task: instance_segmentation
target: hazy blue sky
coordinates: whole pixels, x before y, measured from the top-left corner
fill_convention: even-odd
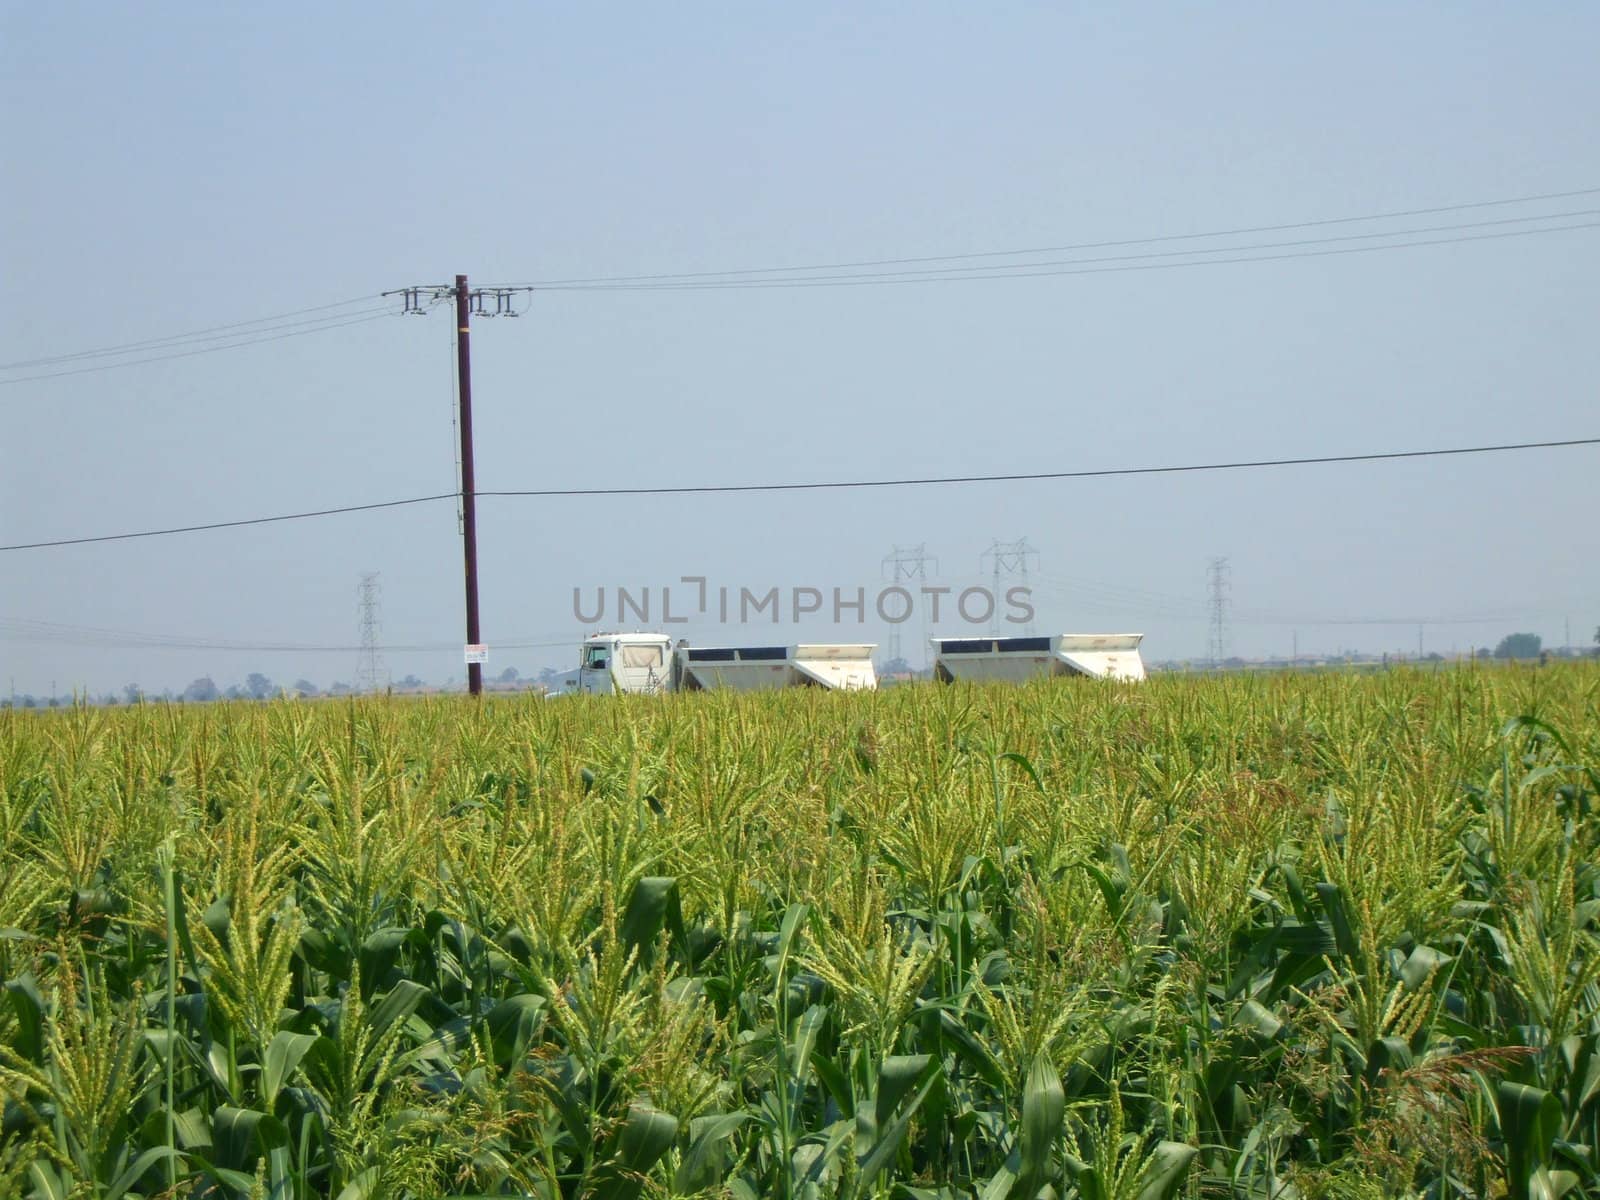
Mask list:
[[[1184,234],[1600,188],[1600,10],[1591,5],[1120,6],[968,5],[12,5],[0,31],[5,163],[0,360],[8,363],[172,335],[467,274],[478,284],[954,254]],[[1538,236],[1250,264],[923,285],[721,291],[543,292],[520,321],[481,322],[473,336],[481,489],[736,482],[1055,470],[1414,448],[1598,435],[1600,228]],[[482,500],[483,631],[491,644],[557,642],[561,647],[494,650],[490,671],[571,663],[573,586],[659,585],[698,573],[718,584],[875,588],[892,544],[926,542],[948,583],[978,582],[979,556],[995,537],[1033,542],[1039,625],[1050,630],[1143,629],[1148,658],[1204,655],[1206,561],[1230,555],[1239,653],[1415,647],[1415,626],[1329,625],[1331,619],[1429,617],[1428,649],[1490,643],[1516,628],[1586,641],[1600,619],[1600,451],[1592,449],[1234,474],[737,497]],[[450,318],[383,319],[214,354],[23,383],[21,377],[108,360],[0,371],[0,544],[211,521],[449,491],[453,485]],[[359,572],[381,571],[385,641],[441,648],[388,654],[391,673],[460,678],[461,592],[454,510],[446,503],[247,529],[0,555],[0,619],[239,643],[354,644]],[[195,676],[351,679],[351,651],[227,652],[39,641],[0,624],[0,687],[180,688]],[[704,641],[885,638],[875,623],[685,632]],[[1391,230],[1600,208],[1597,194],[1388,223]],[[1223,239],[1222,246],[1365,231],[1359,226]]]

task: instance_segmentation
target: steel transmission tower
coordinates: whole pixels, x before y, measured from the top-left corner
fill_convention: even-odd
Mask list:
[[[890,554],[885,556],[882,561],[883,577],[895,584],[902,584],[906,581],[926,581],[927,564],[932,563],[936,574],[939,568],[937,559],[927,554],[925,542],[912,546],[895,545]],[[888,659],[904,661],[900,624],[890,624],[887,651]],[[922,624],[923,633],[926,634],[926,620],[924,612]],[[919,596],[915,601],[918,611],[922,608]],[[924,636],[924,650],[926,654],[926,637]]]
[[[378,572],[364,572],[358,587],[360,626],[360,648],[356,673],[355,688],[359,693],[370,693],[385,690],[389,684],[388,673],[379,647],[381,590]]]
[[[1210,597],[1210,632],[1208,652],[1212,668],[1220,667],[1228,656],[1228,606],[1231,587],[1229,576],[1229,559],[1225,557],[1211,558],[1208,570],[1208,585]]]
[[[991,633],[998,635],[1000,631],[1000,609],[1002,597],[1001,582],[1003,577],[1017,576],[1022,587],[1026,588],[1028,584],[1028,560],[1032,556],[1037,567],[1038,552],[1028,542],[1025,537],[1012,542],[994,541],[989,549],[980,556],[980,572],[988,564],[992,579],[993,608],[991,620]],[[1034,623],[1030,621],[1025,628],[1030,635],[1035,632]]]

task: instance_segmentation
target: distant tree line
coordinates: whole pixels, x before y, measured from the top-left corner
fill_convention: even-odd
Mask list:
[[[208,703],[226,700],[241,701],[267,701],[282,695],[303,699],[355,695],[359,690],[350,682],[336,681],[323,688],[303,677],[287,685],[280,685],[262,672],[250,672],[242,682],[222,687],[209,675],[196,678],[180,690],[147,691],[135,683],[128,683],[118,692],[108,692],[98,696],[89,693],[43,696],[21,693],[11,697],[0,696],[0,708],[30,709],[68,707],[80,702],[103,706],[132,705],[147,701],[179,703]],[[526,689],[555,687],[559,675],[553,668],[543,668],[536,677],[525,677],[514,667],[507,667],[493,678],[498,685],[509,687],[521,686]],[[412,673],[389,684],[389,689],[398,692],[421,692],[431,685]]]
[[[80,700],[99,705],[136,704],[146,700],[192,703],[205,703],[223,700],[270,700],[282,694],[300,698],[335,697],[357,694],[352,684],[337,680],[324,689],[303,677],[282,688],[261,672],[248,673],[243,683],[221,688],[210,675],[197,678],[180,691],[147,692],[134,683],[126,684],[119,693],[109,692],[101,696],[77,695],[40,697],[24,693],[8,698],[0,696],[0,708],[15,707],[23,709],[67,707]],[[1487,646],[1474,651],[1474,657],[1506,660],[1539,659],[1543,651],[1542,637],[1536,633],[1520,632],[1505,635],[1491,651]],[[504,687],[557,689],[561,675],[554,668],[544,667],[533,677],[522,676],[516,667],[507,667],[494,676],[494,682]],[[400,692],[424,691],[429,685],[413,673],[391,683],[392,690]],[[912,672],[905,660],[897,659],[884,664],[883,673]],[[1600,626],[1594,632],[1595,655],[1600,657]],[[1428,661],[1440,661],[1443,657],[1436,653],[1425,656]],[[1230,660],[1226,665],[1245,666],[1242,660]]]

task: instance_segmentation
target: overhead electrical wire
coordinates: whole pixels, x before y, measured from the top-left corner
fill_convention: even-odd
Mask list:
[[[130,353],[188,340],[211,340],[207,335],[221,335],[255,326],[273,325],[290,319],[371,302],[380,297],[368,295],[248,320],[213,326],[178,334],[30,359],[0,363],[0,370],[15,370],[48,365],[85,358]]]
[[[332,653],[359,652],[363,646],[282,641],[247,642],[231,639],[203,638],[75,625],[16,618],[0,618],[0,640],[40,642],[90,648],[98,648],[267,653]],[[379,649],[395,652],[426,652],[459,650],[460,642],[381,643]],[[571,645],[570,637],[557,640],[497,640],[498,649],[529,649]]]
[[[436,494],[262,517],[190,525],[117,534],[81,537],[6,546],[0,546],[0,552],[61,546],[110,542],[276,523],[358,512],[393,508],[457,498],[458,492]]]
[[[851,260],[812,264],[705,271],[603,276],[540,280],[522,286],[546,288],[594,284],[644,283],[660,281],[728,278],[890,266],[906,266],[933,263],[1072,252],[1261,234],[1425,216],[1567,199],[1600,194],[1600,187],[1367,214],[1241,227],[1182,234],[1172,234],[1001,250],[907,257]],[[1527,217],[1522,220],[1554,219],[1550,217]]]
[[[1052,579],[1039,585],[1031,574],[1027,584],[1034,590],[1089,609],[1120,612],[1171,620],[1184,620],[1198,623],[1210,620],[1210,601],[1198,595],[1186,601],[1151,601],[1143,599],[1138,589],[1126,589],[1111,585],[1092,585],[1081,589],[1076,582],[1058,582]],[[1320,627],[1329,626],[1401,626],[1488,625],[1517,619],[1527,614],[1528,610],[1505,610],[1497,613],[1355,617],[1343,617],[1312,614],[1290,614],[1274,610],[1245,609],[1229,605],[1228,623],[1246,626]]]
[[[1201,596],[1188,597],[1032,570],[1025,577],[1018,573],[1003,577],[1003,583],[1028,586],[1031,594],[1088,610],[1114,612],[1153,619],[1202,623],[1211,619],[1209,598]],[[1337,626],[1464,626],[1497,624],[1522,618],[1532,611],[1524,609],[1472,614],[1357,617],[1334,617],[1311,614],[1287,614],[1271,610],[1243,609],[1230,605],[1227,618],[1231,624],[1246,626],[1295,626],[1307,628]]]
[[[1515,610],[1498,615],[1462,616],[1427,616],[1340,618],[1279,616],[1254,618],[1230,614],[1229,622],[1250,626],[1397,626],[1476,626],[1498,624],[1524,616],[1530,610]]]
[[[1018,482],[1204,472],[1439,457],[1600,444],[1600,437],[1466,447],[1171,465],[974,475],[893,478],[889,479],[758,484],[723,484],[560,489],[478,490],[478,497],[555,497],[656,495],[856,489],[1003,482]]]
[[[1044,591],[1061,593],[1080,592],[1088,604],[1104,604],[1122,610],[1139,608],[1147,614],[1189,619],[1210,620],[1210,598],[1200,595],[1189,597],[1039,571],[1029,573],[1030,587],[1036,578],[1044,583]],[[1406,625],[1485,624],[1517,618],[1521,612],[1507,611],[1449,615],[1349,618],[1287,614],[1274,610],[1230,605],[1228,611],[1230,622],[1247,625]]]
[[[1124,477],[1403,460],[1600,445],[1600,437],[1417,450],[1215,462],[1192,464],[1088,469],[1060,471],[753,484],[724,484],[505,490],[476,490],[476,497],[544,497],[645,496],[841,490]],[[457,499],[458,491],[270,516],[120,533],[0,545],[0,552],[6,552],[137,539],[274,523]]]
[[[360,311],[363,315],[346,314],[302,328],[258,336],[244,335],[221,344],[157,355],[96,364],[0,380],[0,386],[37,381],[186,358],[308,335],[384,319],[397,314],[389,305]]]
[[[1470,236],[1403,241],[1420,233],[1446,232],[1596,215],[1600,210],[1582,209],[1399,230],[1382,230],[1329,237],[1032,263],[997,263],[1003,258],[1194,241],[1374,222],[1553,201],[1600,194],[1598,187],[1462,203],[1180,234],[1169,234],[1025,248],[908,257],[850,260],[795,266],[552,279],[514,286],[548,290],[717,290],[722,288],[849,286],[1087,274],[1290,259],[1557,233],[1598,227],[1598,221]],[[383,298],[367,295],[166,336],[0,363],[0,373],[107,358],[124,361],[0,380],[1,386],[191,356],[332,329],[389,313],[387,306],[368,307],[356,314],[334,312]],[[862,275],[822,276],[817,272],[979,261],[984,265],[909,271],[871,271]],[[1387,239],[1380,245],[1308,250],[1304,247]],[[155,350],[178,352],[130,357]],[[1257,252],[1288,248],[1282,255]]]
[[[1293,243],[1268,243],[1180,253],[1194,254],[1213,253],[1223,257],[1191,258],[1184,261],[1122,262],[1112,265],[1081,266],[1070,264],[1095,262],[1099,260],[1066,260],[1063,264],[1031,263],[991,268],[985,273],[923,275],[903,272],[869,273],[851,276],[798,276],[787,278],[669,283],[584,285],[537,285],[537,290],[570,292],[768,290],[810,288],[874,286],[1052,277],[1163,270],[1349,255],[1412,248],[1509,239],[1600,228],[1600,220],[1558,226],[1396,242],[1364,246],[1344,246],[1314,250],[1295,250],[1275,254],[1237,253]]]

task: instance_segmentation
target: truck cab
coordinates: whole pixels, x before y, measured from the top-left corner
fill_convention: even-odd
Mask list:
[[[580,660],[576,689],[582,692],[599,694],[626,693],[654,693],[669,690],[672,656],[672,639],[665,634],[642,633],[598,633],[585,638],[580,647]]]

